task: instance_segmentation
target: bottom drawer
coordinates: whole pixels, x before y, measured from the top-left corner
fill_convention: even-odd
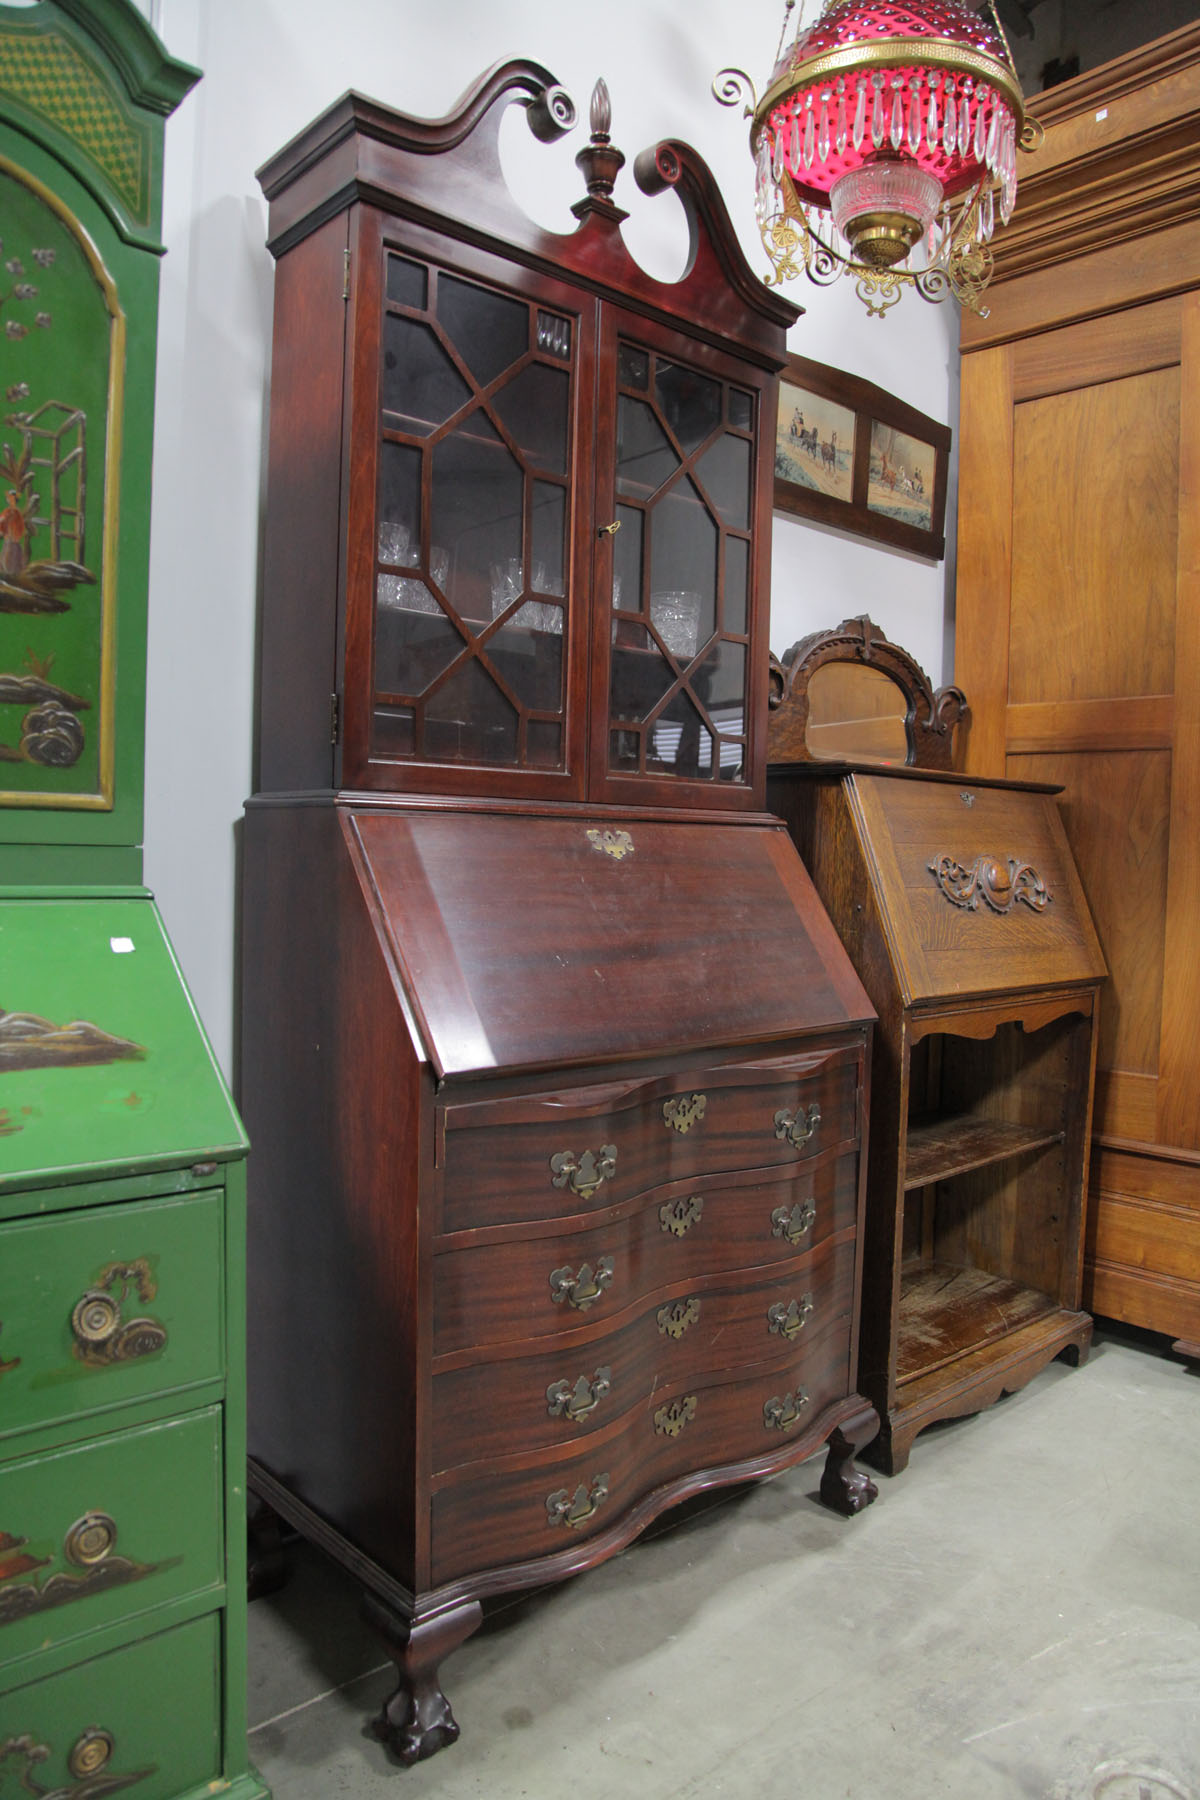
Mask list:
[[[215,1613],[0,1696],[0,1751],[8,1749],[3,1771],[13,1790],[66,1796],[126,1791],[132,1800],[166,1800],[206,1782],[216,1783],[221,1773],[219,1715],[219,1614]]]
[[[843,1315],[790,1357],[727,1382],[679,1386],[665,1382],[607,1433],[593,1433],[585,1448],[569,1456],[542,1456],[501,1472],[474,1465],[469,1479],[451,1480],[433,1495],[432,1578],[436,1586],[478,1570],[555,1554],[616,1523],[637,1500],[662,1484],[698,1470],[769,1456],[803,1437],[823,1410],[853,1389],[849,1367],[850,1319]]]

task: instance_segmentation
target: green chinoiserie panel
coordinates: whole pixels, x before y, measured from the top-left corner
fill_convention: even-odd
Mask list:
[[[207,1791],[201,1785],[211,1781],[213,1795],[227,1791],[220,1774],[218,1615],[210,1615],[5,1695],[0,1703],[0,1749],[8,1746],[6,1761],[0,1765],[0,1792],[43,1794],[56,1800],[94,1800],[120,1791],[131,1800],[165,1800],[179,1794]]]
[[[0,1446],[21,1430],[74,1418],[123,1403],[222,1377],[222,1318],[221,1314],[224,1210],[221,1190],[206,1190],[183,1198],[131,1205],[108,1205],[0,1226]]]
[[[113,798],[118,469],[122,438],[125,320],[112,279],[85,231],[48,189],[0,155],[0,318],[0,721],[0,803],[57,807],[111,807]]]
[[[210,1407],[192,1415],[105,1436],[0,1466],[0,1685],[36,1653],[185,1595],[221,1588],[221,1411]]]
[[[0,1195],[7,1189],[240,1154],[246,1141],[155,909],[149,898],[0,899]]]

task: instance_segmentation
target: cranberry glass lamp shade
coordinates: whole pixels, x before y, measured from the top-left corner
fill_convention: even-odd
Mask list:
[[[850,255],[819,245],[817,253],[883,283],[907,277],[921,285],[921,271],[886,277],[925,238],[931,267],[940,266],[942,275],[921,289],[932,299],[946,284],[971,304],[988,279],[995,212],[1007,224],[1017,189],[1016,150],[1027,130],[1019,81],[999,21],[971,9],[965,0],[828,0],[815,24],[801,28],[776,65],[764,96],[752,108],[751,144],[756,160],[759,222],[781,279],[791,272],[791,238],[804,237],[804,263],[819,280],[808,235],[813,214],[829,214]]]

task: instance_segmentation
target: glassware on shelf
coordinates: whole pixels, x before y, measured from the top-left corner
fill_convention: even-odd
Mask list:
[[[523,562],[518,558],[509,558],[505,562],[492,564],[490,570],[492,618],[497,618],[520,597],[524,590]],[[528,600],[516,613],[510,623],[519,627],[561,635],[563,610],[560,606],[536,600]],[[535,591],[547,591],[548,576],[545,565],[536,562],[533,569],[533,587]]]
[[[402,577],[380,572],[376,584],[376,604],[384,610],[435,615],[442,614],[442,606],[421,577]],[[419,561],[418,549],[411,545],[408,531],[404,526],[382,521],[379,532],[380,558],[401,566],[416,567]],[[444,594],[449,573],[450,559],[448,550],[435,545],[430,551],[430,575],[437,586]]]
[[[698,644],[701,596],[697,590],[663,590],[651,593],[650,608],[652,621],[667,648],[673,656],[690,659],[695,656]]]

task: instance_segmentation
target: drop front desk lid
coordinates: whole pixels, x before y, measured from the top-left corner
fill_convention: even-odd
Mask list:
[[[1105,978],[1106,968],[1052,789],[1039,785],[921,772],[856,769],[844,777],[850,811],[876,898],[898,984],[906,1004],[936,1001],[969,994],[1091,983]]]
[[[342,828],[380,931],[401,974],[427,1054],[439,1078],[658,1055],[671,1050],[752,1043],[874,1019],[873,1009],[784,829],[778,825],[417,810],[344,814]]]
[[[0,1191],[127,1174],[239,1155],[246,1149],[245,1137],[151,897],[136,891],[129,895],[0,898]]]

